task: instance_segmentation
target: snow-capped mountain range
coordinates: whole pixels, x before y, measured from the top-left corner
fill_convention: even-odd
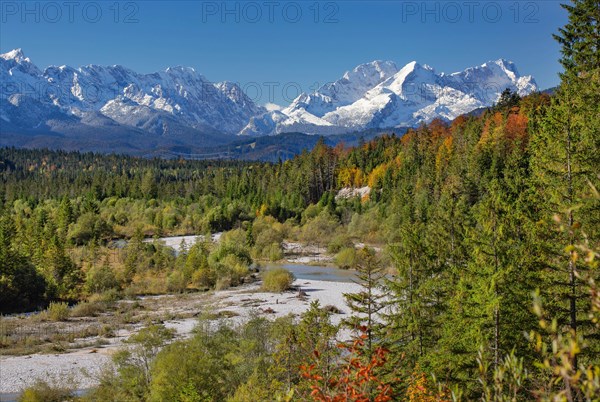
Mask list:
[[[107,66],[87,65],[76,69],[68,66],[52,66],[41,71],[19,49],[0,55],[0,77],[2,84],[2,110],[1,118],[12,123],[11,108],[22,108],[35,109],[27,121],[19,121],[30,127],[35,127],[44,122],[44,118],[62,113],[75,118],[88,119],[94,116],[108,118],[119,124],[138,128],[158,134],[168,134],[172,125],[203,131],[209,129],[231,134],[239,132],[247,123],[249,118],[265,111],[262,107],[255,105],[236,84],[228,82],[213,84],[191,67],[174,67],[152,74],[140,74],[119,65]]]
[[[512,62],[501,59],[451,74],[437,73],[431,67],[412,62],[400,69],[392,62],[377,61],[360,65],[353,70],[345,73],[341,79],[323,86],[312,94],[301,94],[287,107],[279,111],[270,111],[252,118],[247,126],[242,130],[241,134],[261,135],[296,131],[313,134],[331,134],[375,128],[411,127],[438,118],[450,120],[479,108],[493,105],[504,89],[509,88],[522,96],[538,90],[535,81],[531,76],[521,76]]]
[[[400,69],[391,61],[376,61],[360,65],[344,74],[339,80],[325,85],[313,93],[300,95],[288,106],[279,110],[259,106],[243,92],[237,84],[230,82],[213,83],[190,67],[174,67],[151,74],[141,74],[119,65],[111,66],[89,65],[77,68],[66,66],[51,66],[42,71],[19,49],[0,55],[0,134],[25,131],[31,135],[40,132],[74,136],[74,132],[91,132],[95,137],[107,132],[113,133],[112,141],[135,135],[138,140],[147,135],[160,146],[168,138],[170,146],[189,144],[208,138],[214,143],[225,142],[237,135],[261,136],[289,132],[326,135],[364,130],[414,126],[438,118],[449,120],[476,109],[494,104],[503,90],[509,88],[524,96],[538,89],[532,76],[521,76],[513,63],[502,59],[451,74],[437,73],[431,67],[412,62]]]

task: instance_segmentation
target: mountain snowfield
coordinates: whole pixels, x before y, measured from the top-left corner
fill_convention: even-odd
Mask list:
[[[450,120],[479,108],[493,105],[504,89],[509,88],[523,96],[539,89],[531,76],[521,76],[513,63],[502,59],[451,74],[437,73],[431,67],[413,61],[399,70],[393,62],[376,61],[360,65],[335,82],[325,85],[311,94],[301,94],[287,107],[279,111],[270,111],[252,118],[249,123],[240,133],[249,135],[262,135],[296,131],[312,134],[331,134],[375,128],[413,127],[436,118]]]
[[[35,127],[42,123],[46,114],[65,114],[79,119],[101,115],[123,125],[139,128],[159,134],[168,134],[171,125],[188,127],[202,131],[208,129],[234,134],[246,125],[250,118],[267,110],[253,103],[236,84],[225,82],[213,84],[190,67],[173,67],[153,74],[139,74],[122,66],[107,66],[87,65],[76,69],[68,66],[52,66],[40,71],[19,49],[0,55],[0,76],[2,83],[2,119],[11,122],[10,106],[34,108],[42,114],[34,114],[26,126]]]
[[[190,67],[173,67],[152,74],[141,74],[119,65],[109,66],[88,65],[77,68],[66,66],[51,66],[42,71],[19,49],[0,55],[0,131],[20,136],[18,145],[24,145],[23,132],[30,138],[41,133],[69,143],[74,149],[86,132],[97,140],[95,147],[101,147],[102,136],[106,136],[107,146],[126,143],[123,149],[158,146],[181,147],[225,143],[240,135],[260,136],[291,132],[324,135],[354,132],[362,130],[410,127],[438,118],[449,120],[479,108],[494,105],[503,89],[509,88],[524,96],[538,89],[532,76],[521,76],[513,63],[502,59],[451,74],[437,73],[431,67],[412,62],[399,69],[392,61],[376,61],[360,65],[344,74],[339,80],[325,85],[310,94],[303,93],[288,106],[281,109],[273,105],[260,106],[247,96],[237,84],[230,82],[213,83]]]

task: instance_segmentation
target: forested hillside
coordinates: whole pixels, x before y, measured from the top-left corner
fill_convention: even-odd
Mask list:
[[[571,22],[557,36],[563,50],[561,85],[555,95],[535,94],[523,98],[506,91],[496,106],[477,116],[461,116],[449,124],[436,120],[398,137],[386,135],[352,148],[318,143],[313,150],[281,163],[220,162],[146,159],[119,156],[10,149],[0,149],[0,270],[0,307],[5,312],[44,305],[51,300],[79,301],[108,290],[123,295],[199,290],[239,284],[253,260],[280,258],[282,240],[290,236],[325,247],[333,253],[352,254],[347,265],[360,271],[366,292],[352,299],[359,318],[349,325],[360,333],[341,351],[333,346],[337,330],[329,324],[327,312],[315,306],[297,322],[257,319],[237,328],[201,329],[197,337],[165,346],[143,376],[134,359],[117,361],[117,375],[108,376],[88,398],[128,400],[245,401],[302,400],[332,401],[541,400],[600,400],[600,307],[598,255],[600,244],[600,58],[598,47],[598,2],[579,0],[568,8]],[[218,246],[202,243],[177,258],[153,243],[142,243],[143,237],[171,234],[201,234],[227,231]],[[340,188],[370,186],[369,196],[344,199],[334,197]],[[136,342],[143,346],[167,340],[156,327]],[[109,250],[112,239],[133,239],[117,255]],[[382,246],[381,256],[368,249],[354,252],[354,242]],[[382,285],[385,300],[371,292]]]

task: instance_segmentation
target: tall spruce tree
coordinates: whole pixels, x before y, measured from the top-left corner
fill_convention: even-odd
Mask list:
[[[367,337],[365,340],[365,356],[369,362],[376,348],[381,345],[384,340],[381,335],[382,331],[382,324],[379,314],[385,305],[383,301],[385,296],[381,291],[382,280],[385,274],[381,260],[372,248],[363,248],[357,252],[357,261],[354,267],[357,272],[357,282],[362,287],[359,292],[343,294],[347,304],[352,312],[352,316],[344,321],[347,326],[354,330],[361,332],[363,327]]]
[[[592,186],[599,189],[600,179],[600,5],[597,0],[574,0],[571,4],[562,6],[569,12],[569,21],[554,37],[562,46],[561,64],[565,67],[557,94],[539,122],[539,129],[532,136],[533,170],[540,205],[545,213],[544,225],[539,237],[546,243],[548,267],[543,294],[546,298],[552,313],[559,319],[559,323],[584,336],[592,335],[587,316],[588,307],[582,298],[583,283],[580,279],[584,266],[578,264],[573,254],[576,246],[586,237],[595,245],[598,241],[600,217],[600,204],[592,195]],[[567,229],[559,231],[553,218]],[[575,356],[572,363],[578,364]]]
[[[389,291],[391,303],[386,315],[388,337],[393,349],[400,355],[404,353],[411,369],[433,344],[435,337],[436,311],[439,304],[436,295],[436,286],[432,286],[434,281],[439,280],[439,272],[435,272],[430,247],[425,236],[427,232],[426,225],[418,222],[405,222],[398,231],[397,242],[389,245],[389,251],[397,272],[395,276],[385,282]]]

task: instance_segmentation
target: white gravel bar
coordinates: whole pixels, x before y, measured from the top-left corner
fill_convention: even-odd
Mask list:
[[[254,314],[258,314],[273,318],[285,316],[289,314],[300,314],[308,309],[312,301],[318,300],[322,306],[332,305],[338,308],[343,314],[332,314],[332,322],[338,323],[349,314],[343,294],[359,291],[360,287],[356,283],[297,279],[294,284],[299,290],[277,293],[268,293],[259,291],[259,283],[214,293],[211,297],[210,303],[215,311],[226,310],[240,315],[231,319],[235,322],[241,322]],[[110,363],[110,355],[121,346],[122,342],[115,342],[104,347],[88,348],[61,354],[37,354],[26,356],[0,356],[0,394],[14,394],[33,384],[39,378],[47,380],[58,379],[71,380],[76,384],[78,389],[87,389],[97,384],[97,375],[105,364]],[[164,322],[166,326],[176,329],[179,337],[189,337],[198,320],[191,318]]]

